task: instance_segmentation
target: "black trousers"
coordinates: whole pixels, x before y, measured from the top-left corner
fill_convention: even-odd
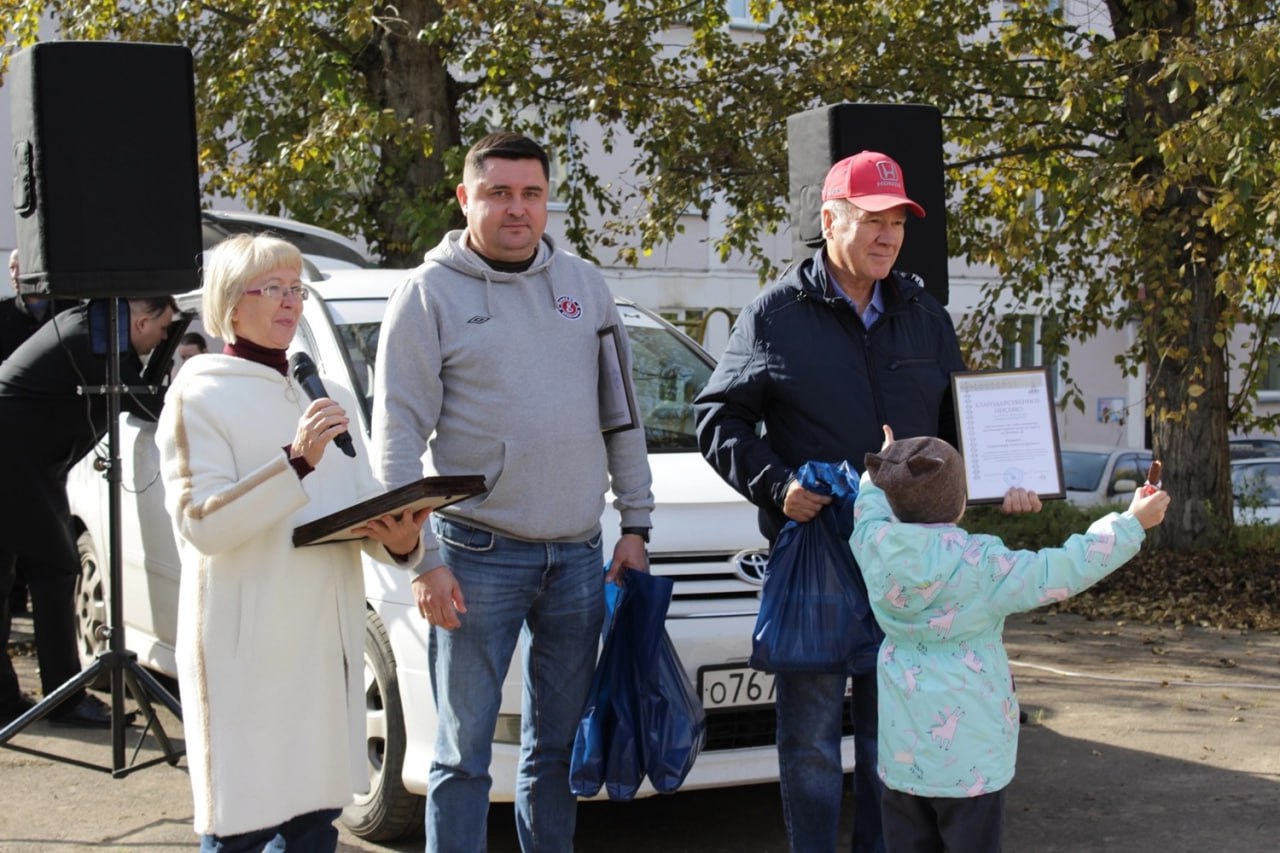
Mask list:
[[[77,642],[77,622],[75,606],[75,589],[79,568],[78,564],[65,565],[65,560],[50,561],[23,554],[22,561],[30,596],[42,693],[47,695],[80,672],[81,668]],[[7,648],[12,626],[11,595],[15,580],[17,556],[14,552],[0,550],[0,639]],[[11,708],[19,701],[21,689],[8,653],[0,656],[0,709]],[[79,697],[71,697],[59,707],[70,708],[78,701]]]
[[[938,798],[920,797],[885,788],[881,803],[884,841],[887,853],[1000,853],[1002,845],[1005,789],[971,798]]]

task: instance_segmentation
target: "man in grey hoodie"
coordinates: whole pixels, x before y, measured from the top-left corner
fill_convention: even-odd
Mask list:
[[[646,545],[653,501],[643,428],[602,434],[597,389],[599,332],[623,322],[597,268],[555,247],[546,230],[550,163],[541,145],[515,133],[495,133],[470,148],[457,194],[468,227],[449,233],[390,299],[379,343],[373,422],[376,470],[386,486],[397,487],[427,474],[484,474],[487,492],[434,513],[414,591],[419,611],[430,622],[429,661],[439,718],[427,800],[427,851],[484,850],[493,738],[505,675],[520,636],[526,639],[516,826],[523,851],[571,851],[577,803],[567,783],[569,760],[577,723],[589,689],[603,614],[601,518],[606,490],[612,488],[623,527],[607,573],[614,580],[626,569],[647,570]],[[622,335],[624,369],[630,370],[631,350]]]

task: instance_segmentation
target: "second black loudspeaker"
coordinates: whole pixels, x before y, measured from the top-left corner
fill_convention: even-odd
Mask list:
[[[821,190],[827,172],[835,162],[864,150],[878,151],[892,157],[902,168],[907,195],[925,209],[926,218],[907,217],[906,235],[895,268],[917,274],[924,280],[927,291],[945,305],[949,294],[945,193],[943,182],[943,143],[940,111],[930,105],[841,103],[798,113],[788,117],[789,187],[794,259],[801,260],[823,243],[820,224]]]
[[[15,206],[22,292],[47,292],[62,297],[140,296],[170,294],[197,288],[201,247],[200,196],[196,148],[192,52],[179,45],[67,41],[36,44],[12,56],[7,85],[11,92]]]

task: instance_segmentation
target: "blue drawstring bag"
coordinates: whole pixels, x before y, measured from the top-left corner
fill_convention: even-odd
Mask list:
[[[853,529],[853,507],[858,491],[858,474],[846,463],[807,462],[797,470],[797,480],[804,489],[834,499],[806,524],[788,520],[771,549],[754,633],[750,666],[766,672],[813,672],[861,674],[874,670],[877,650],[884,636],[871,613],[866,588],[848,543]]]
[[[705,711],[693,685],[688,678],[669,635],[663,630],[653,674],[659,688],[645,695],[648,700],[642,708],[641,718],[645,733],[645,771],[652,785],[660,793],[673,793],[682,785],[705,744],[706,734]]]
[[[633,800],[646,773],[657,791],[667,793],[677,789],[690,771],[705,740],[705,713],[665,630],[665,622],[673,585],[672,579],[629,570],[624,574],[622,590],[606,627],[603,649],[594,674],[588,702],[577,731],[570,762],[570,788],[576,796],[595,796],[603,786],[612,801]]]
[[[639,682],[639,718],[643,735],[643,766],[651,784],[659,793],[671,793],[678,789],[689,773],[704,744],[706,731],[705,711],[665,629],[665,621],[673,590],[673,579],[641,572],[627,572],[628,593],[638,614],[644,615],[631,621]]]
[[[570,762],[570,789],[577,796],[594,797],[607,782],[612,799],[616,790],[623,799],[633,798],[643,776],[635,713],[634,678],[628,674],[635,669],[627,641],[617,627],[626,601],[626,589],[606,582],[606,621],[602,631],[604,639],[590,689],[587,703],[577,729]]]

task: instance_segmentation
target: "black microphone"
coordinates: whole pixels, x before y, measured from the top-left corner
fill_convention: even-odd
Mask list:
[[[306,353],[296,352],[289,359],[292,375],[311,400],[329,396],[319,375],[317,367],[312,359]],[[334,443],[349,457],[355,458],[356,453],[350,434],[345,431],[334,438]]]

